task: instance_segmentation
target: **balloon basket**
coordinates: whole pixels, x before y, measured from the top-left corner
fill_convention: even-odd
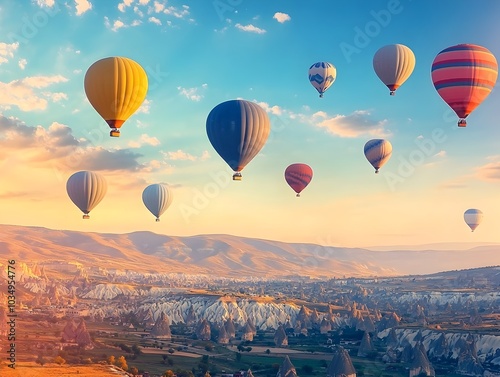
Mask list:
[[[390,96],[394,96],[395,94],[395,92],[394,91],[390,91]]]
[[[296,197],[300,197],[300,194],[298,193],[297,192]]]
[[[233,180],[237,181],[241,181],[242,180],[242,176],[241,173],[238,172],[233,175]]]
[[[110,131],[110,136],[113,137],[119,137],[120,135],[120,131],[118,129],[114,129]]]
[[[158,218],[157,217],[155,221],[158,222],[161,220]]]
[[[81,217],[84,219],[88,219],[91,217],[87,214],[86,214]]]
[[[375,174],[379,174],[379,170],[377,170],[379,169],[375,170]]]
[[[467,124],[465,119],[460,119],[458,122],[458,127],[466,127]]]

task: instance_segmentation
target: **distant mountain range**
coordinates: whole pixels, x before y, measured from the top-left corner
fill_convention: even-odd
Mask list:
[[[0,225],[0,265],[13,258],[24,263],[55,261],[78,262],[87,267],[147,272],[206,274],[221,277],[246,278],[273,278],[291,276],[304,276],[324,278],[418,275],[454,270],[500,265],[500,244],[483,245],[463,250],[402,250],[379,251],[357,248],[343,248],[301,243],[292,243],[224,235],[201,235],[186,237],[169,236],[142,231],[124,234],[90,233],[65,230],[53,230],[45,228],[8,225]]]

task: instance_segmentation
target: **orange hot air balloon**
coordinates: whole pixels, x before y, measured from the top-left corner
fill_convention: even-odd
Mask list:
[[[438,93],[443,99],[455,112],[459,118],[458,127],[466,127],[466,118],[490,93],[496,82],[498,74],[498,65],[495,56],[486,48],[481,46],[470,44],[460,44],[442,50],[435,58],[432,65],[431,74],[433,83]]]
[[[291,188],[296,192],[296,196],[300,198],[300,193],[304,190],[311,181],[313,176],[313,172],[311,167],[309,165],[301,163],[296,163],[288,166],[285,171],[285,179]]]
[[[120,128],[123,124],[140,106],[146,97],[148,86],[148,80],[147,75],[143,68],[136,62],[128,58],[122,57],[109,57],[100,60],[92,64],[87,71],[84,80],[84,86],[87,97],[89,101],[95,109],[108,124],[111,129],[110,136],[116,137],[120,136]]]

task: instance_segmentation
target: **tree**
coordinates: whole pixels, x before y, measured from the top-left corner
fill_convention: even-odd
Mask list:
[[[116,361],[115,356],[111,355],[112,356],[107,357],[107,362],[110,366],[111,365],[115,364]]]
[[[128,370],[128,366],[126,360],[124,356],[120,356],[117,361],[116,364],[117,366],[126,371]]]
[[[204,375],[204,377],[211,377],[210,373],[208,372],[210,371],[206,371]]]
[[[175,375],[173,371],[169,369],[170,370],[166,370],[163,375],[165,376],[163,377],[174,377],[174,375]]]
[[[165,363],[168,358],[168,355],[164,354],[162,355],[163,363]]]
[[[66,360],[60,356],[56,356],[53,361],[55,363],[61,366],[61,365],[65,364]]]
[[[46,362],[46,361],[42,355],[40,354],[35,361],[37,363],[41,365],[42,367]]]
[[[131,367],[130,369],[130,373],[134,376],[135,376],[139,373],[137,368],[135,367]]]
[[[269,355],[271,353],[270,349],[266,349],[265,353]]]
[[[241,359],[242,354],[239,352],[237,353],[236,354],[236,360],[238,361],[242,360]]]
[[[172,354],[176,351],[172,348],[169,348],[168,351],[171,355]]]

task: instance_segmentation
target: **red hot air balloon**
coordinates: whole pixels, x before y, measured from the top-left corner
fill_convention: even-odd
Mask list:
[[[313,174],[312,168],[306,164],[300,163],[296,163],[288,166],[285,171],[285,179],[291,188],[298,194],[295,195],[299,198],[301,190],[302,192],[310,182],[312,180]]]
[[[435,58],[432,65],[431,74],[433,83],[438,93],[443,99],[455,112],[459,118],[458,127],[466,127],[466,118],[490,93],[496,82],[498,74],[498,65],[495,56],[487,49],[481,46],[470,44],[459,44],[442,50]]]

